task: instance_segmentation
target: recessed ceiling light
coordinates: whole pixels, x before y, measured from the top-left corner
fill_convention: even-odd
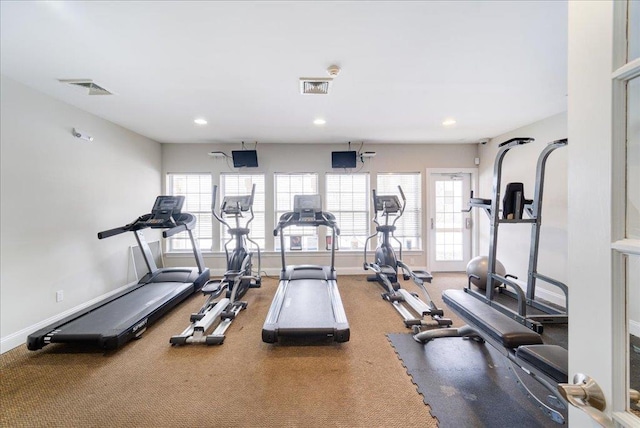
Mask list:
[[[443,126],[451,126],[456,124],[456,120],[451,118],[444,120],[442,123]]]
[[[314,124],[319,126],[322,125],[326,124],[326,120],[321,118],[318,118],[313,121]]]
[[[195,120],[194,118],[194,123],[198,125],[206,125],[208,123],[206,119],[202,118],[196,118]]]

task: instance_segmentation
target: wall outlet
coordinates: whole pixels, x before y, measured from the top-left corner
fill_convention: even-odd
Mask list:
[[[64,296],[64,292],[63,290],[60,290],[56,291],[56,302],[61,302],[63,300]]]

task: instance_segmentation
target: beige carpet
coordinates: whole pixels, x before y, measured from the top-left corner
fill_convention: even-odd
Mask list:
[[[339,286],[351,329],[351,339],[348,343],[299,346],[268,345],[261,341],[261,328],[277,285],[274,278],[264,278],[262,288],[249,290],[245,297],[249,305],[230,326],[224,345],[217,347],[196,346],[173,347],[168,344],[170,336],[180,333],[188,324],[189,314],[198,310],[203,301],[201,294],[194,296],[150,327],[140,340],[129,343],[119,350],[105,353],[98,350],[66,345],[51,345],[32,353],[23,345],[0,356],[0,427],[222,427],[433,427],[438,426],[384,334],[408,331],[391,305],[380,298],[381,287],[373,283],[367,283],[364,276],[339,276]],[[459,274],[438,274],[428,291],[441,306],[440,289],[464,287],[464,276]],[[412,283],[404,282],[406,289],[417,291]],[[445,307],[445,315],[454,317]]]

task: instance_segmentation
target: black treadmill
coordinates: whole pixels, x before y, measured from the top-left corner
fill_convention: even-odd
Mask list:
[[[147,327],[189,296],[201,289],[210,277],[209,269],[205,267],[201,252],[192,234],[196,221],[195,215],[181,212],[185,196],[158,196],[150,214],[146,214],[127,225],[98,233],[98,238],[102,239],[128,232],[133,232],[141,250],[148,270],[147,274],[137,283],[120,292],[44,328],[39,330],[28,336],[27,343],[28,350],[38,350],[50,343],[79,343],[97,346],[104,349],[116,349],[130,340],[140,337]],[[189,235],[198,268],[158,268],[142,232],[144,228],[164,229],[163,234],[164,239],[186,230]]]
[[[328,212],[323,212],[320,195],[294,195],[294,211],[283,214],[274,232],[274,236],[280,235],[282,266],[279,285],[263,326],[262,338],[265,343],[276,343],[279,337],[331,337],[337,342],[347,342],[350,337],[350,330],[337,285],[336,272],[334,267],[336,235],[339,235],[339,230],[335,222],[335,216]],[[332,229],[331,266],[308,265],[286,266],[283,229],[292,225],[318,227],[323,225]]]

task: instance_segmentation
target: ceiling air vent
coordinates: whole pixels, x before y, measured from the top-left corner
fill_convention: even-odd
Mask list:
[[[300,93],[304,95],[327,95],[330,87],[333,80],[332,78],[300,78]]]
[[[90,79],[57,79],[62,83],[64,83],[76,87],[84,88],[88,89],[88,95],[112,95],[111,92],[95,83]]]

